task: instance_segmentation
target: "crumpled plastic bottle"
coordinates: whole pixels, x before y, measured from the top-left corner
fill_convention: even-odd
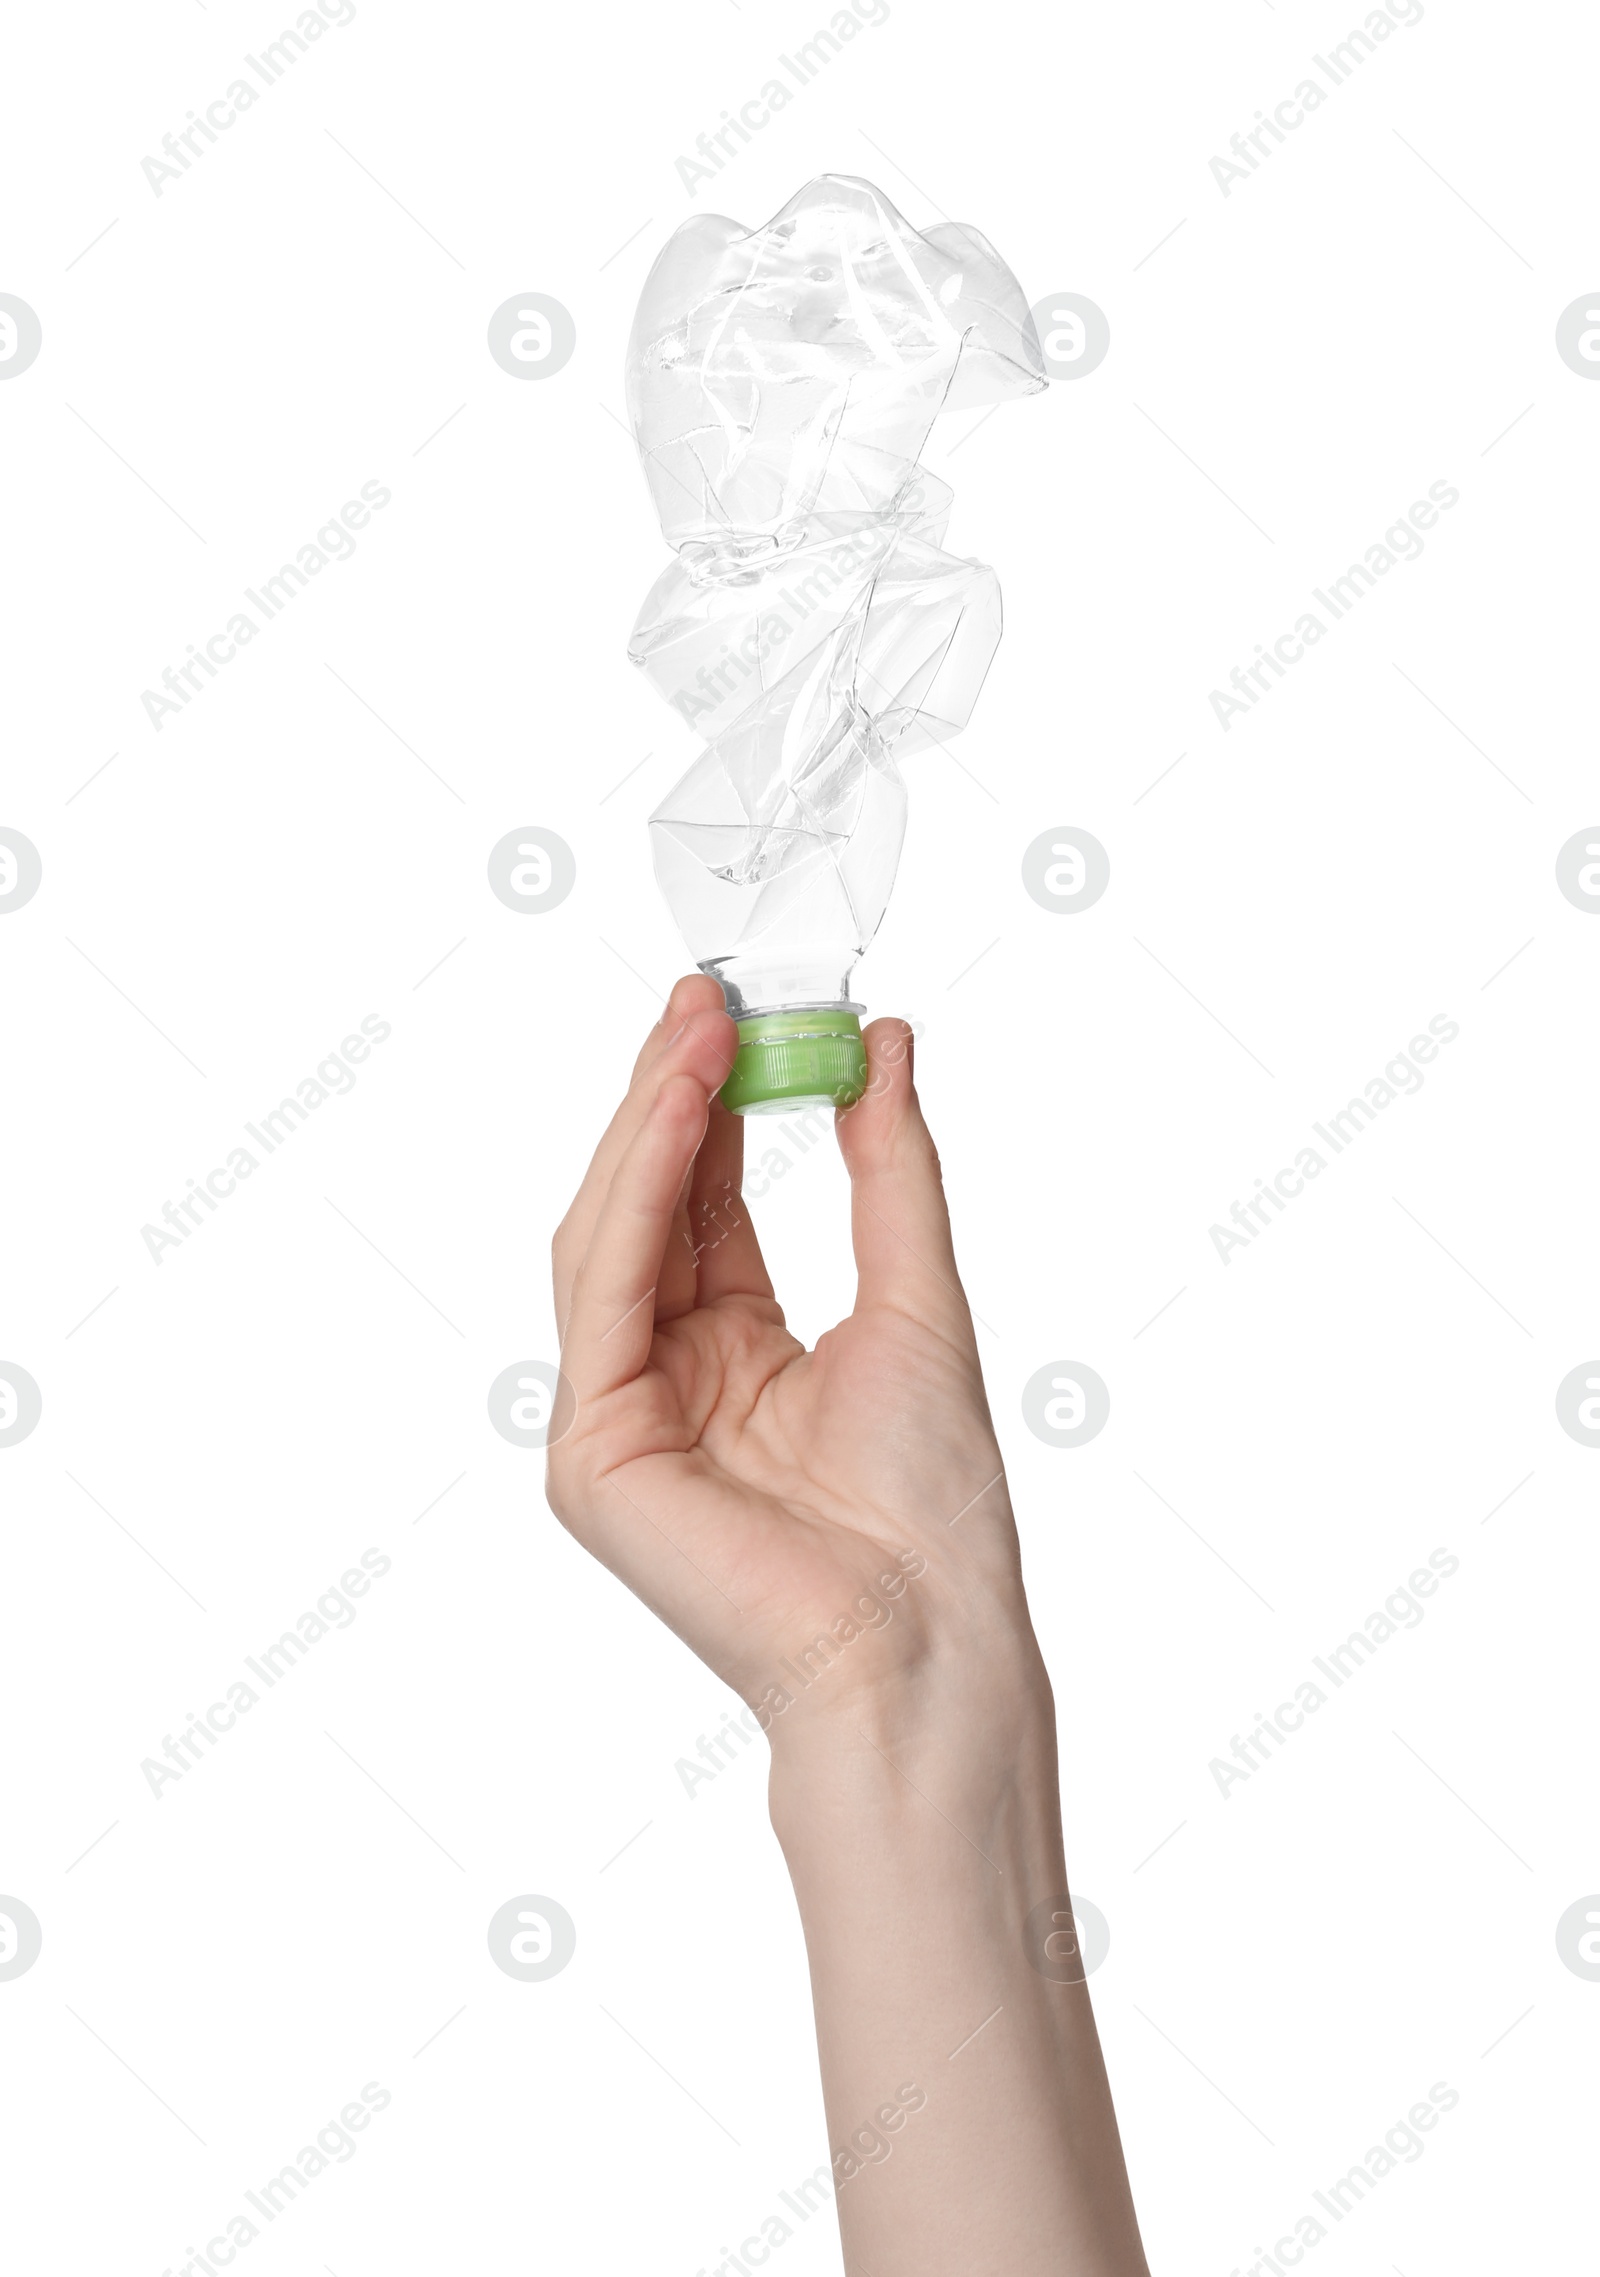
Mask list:
[[[934,417],[1035,393],[1046,385],[1036,331],[1018,281],[977,230],[951,223],[920,233],[868,182],[827,174],[809,183],[762,229],[707,215],[687,222],[667,242],[644,285],[627,354],[627,408],[661,526],[677,557],[645,598],[628,653],[707,747],[650,818],[656,876],[697,962],[720,980],[741,1041],[723,1099],[738,1112],[786,1112],[811,1101],[850,1105],[866,1081],[852,969],[881,922],[898,863],[907,809],[899,761],[965,725],[1001,634],[1000,592],[991,568],[941,551],[952,491],[917,465]]]

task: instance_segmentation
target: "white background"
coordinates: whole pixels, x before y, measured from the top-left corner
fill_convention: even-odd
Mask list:
[[[7,2223],[19,2268],[174,2271],[370,2080],[392,2103],[240,2260],[254,2273],[711,2269],[827,2156],[800,1936],[752,1751],[690,1798],[674,1768],[735,1702],[550,1520],[538,1461],[490,1429],[486,1387],[510,1363],[554,1356],[546,1243],[682,949],[650,878],[644,818],[696,746],[625,662],[627,628],[666,556],[619,413],[626,327],[654,250],[695,209],[761,222],[816,171],[866,174],[918,222],[975,222],[1039,299],[1070,289],[1106,310],[1113,344],[1100,370],[935,438],[956,498],[949,543],[999,569],[1008,631],[969,732],[916,765],[900,884],[856,993],[912,1017],[1061,1714],[1070,1870],[1112,1928],[1093,1987],[1153,2268],[1244,2270],[1438,2080],[1460,2105],[1310,2256],[1323,2275],[1580,2266],[1578,2167],[1594,2146],[1596,1986],[1561,1964],[1554,1924],[1600,1881],[1593,1803],[1597,1455],[1557,1425],[1555,1385],[1598,1351],[1594,1018],[1600,924],[1556,891],[1556,850],[1594,822],[1595,387],[1556,356],[1557,316],[1600,282],[1593,183],[1596,25],[1580,8],[1429,4],[1227,197],[1208,164],[1365,15],[1331,0],[1057,10],[896,1],[692,200],[674,164],[829,17],[788,0],[560,11],[364,1],[159,198],[139,167],[293,17],[255,0],[16,13],[7,36],[2,289],[39,312],[43,353],[0,391],[7,691],[0,821],[39,847],[44,884],[0,929],[7,1110],[1,1353],[41,1385],[43,1421],[1,1456],[5,1732],[0,1884],[43,1923],[40,1961],[0,1990]],[[139,699],[370,480],[393,493],[359,542],[157,733]],[[358,1610],[159,1800],[139,1769],[370,1546],[393,1561]],[[1430,537],[1226,734],[1207,699],[1438,480],[1461,493]],[[393,1032],[337,1097],[158,1266],[140,1233],[371,1013]],[[1222,1795],[1208,1766],[1439,1547],[1460,1570],[1264,1769]],[[841,1176],[830,1143],[793,1162],[758,1210],[792,1320],[809,1337],[849,1301]],[[1440,1013],[1460,1036],[1267,1231],[1223,1263],[1208,1232]],[[519,916],[488,893],[488,848],[527,824],[568,839],[579,882],[559,910]],[[577,1958],[547,1984],[514,1983],[489,1961],[489,1915],[529,1891],[571,1912]],[[1052,915],[1022,891],[1022,849],[1065,823],[1105,843],[1112,884],[1093,911]],[[567,368],[525,385],[487,355],[489,313],[528,290],[560,299],[578,327]],[[1111,1421],[1080,1450],[1042,1446],[1021,1420],[1024,1381],[1069,1358],[1106,1379]],[[787,2277],[839,2267],[828,2214],[773,2254]]]

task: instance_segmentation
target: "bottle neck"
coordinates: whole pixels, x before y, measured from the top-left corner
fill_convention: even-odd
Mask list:
[[[740,1020],[758,1013],[818,1008],[842,1012],[859,1012],[848,991],[854,960],[843,967],[824,958],[762,958],[737,954],[703,961],[700,967],[722,985],[729,1013]]]

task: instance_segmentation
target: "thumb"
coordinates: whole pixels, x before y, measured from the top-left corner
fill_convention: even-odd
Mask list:
[[[868,1057],[868,1082],[860,1101],[837,1117],[837,1137],[851,1182],[853,1247],[858,1271],[858,1309],[879,1305],[898,1309],[974,1342],[968,1305],[959,1279],[938,1156],[914,1087],[914,1038],[906,1021],[889,1017],[871,1023],[863,1035]]]

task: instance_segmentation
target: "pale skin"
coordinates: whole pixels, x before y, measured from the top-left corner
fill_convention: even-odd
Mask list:
[[[1014,1524],[933,1144],[915,1092],[909,1030],[892,1019],[868,1027],[868,1093],[836,1122],[850,1183],[858,1290],[853,1311],[808,1351],[787,1331],[740,1188],[744,1124],[715,1098],[732,1062],[736,1033],[715,980],[698,974],[678,982],[554,1242],[555,1297],[575,1415],[550,1455],[550,1502],[561,1520],[752,1708],[771,1740],[770,1808],[805,1928],[846,2273],[860,2277],[1148,2277],[1086,1984],[1072,1972],[1073,1937],[1049,1904],[1065,1893],[1053,1698],[1026,1604]]]

